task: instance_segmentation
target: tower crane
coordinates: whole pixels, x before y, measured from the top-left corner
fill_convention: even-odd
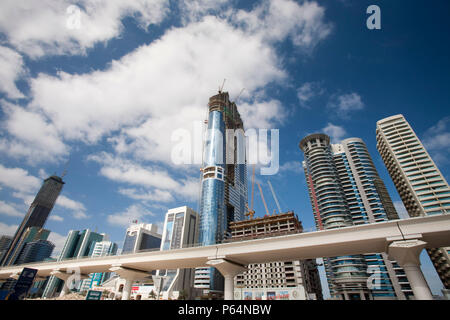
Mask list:
[[[269,215],[269,213],[268,208],[263,195],[262,189],[259,183],[260,182],[256,182],[258,186],[262,200],[266,211],[266,214]]]
[[[281,210],[281,208],[277,198],[272,185],[269,179],[268,182],[268,183],[272,194],[277,206],[279,213],[283,212]]]
[[[245,213],[245,216],[250,216],[250,220],[251,218],[252,220],[255,213],[255,210],[253,210],[254,198],[254,191],[255,173],[255,165],[253,165],[252,176],[252,185],[251,202],[251,207],[250,209],[247,202],[246,205],[248,212]]]

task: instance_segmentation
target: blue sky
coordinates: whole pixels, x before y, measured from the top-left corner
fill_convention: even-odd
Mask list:
[[[399,210],[405,210],[376,149],[375,140],[375,121],[394,114],[403,114],[426,146],[445,177],[449,179],[450,113],[450,72],[448,32],[450,24],[446,16],[450,6],[447,1],[434,1],[432,6],[425,1],[314,1],[274,0],[250,1],[203,0],[189,1],[145,0],[130,3],[121,1],[25,1],[1,1],[0,13],[0,234],[13,234],[44,178],[53,173],[61,174],[68,161],[66,184],[46,226],[52,233],[51,238],[60,249],[68,230],[90,228],[106,233],[121,246],[126,226],[134,219],[162,226],[164,215],[168,208],[187,205],[197,210],[199,165],[177,166],[171,162],[172,134],[177,129],[192,129],[192,123],[204,120],[208,97],[216,93],[225,78],[225,89],[233,99],[245,88],[237,103],[246,128],[271,128],[280,130],[280,172],[274,176],[259,176],[270,212],[276,208],[267,183],[270,177],[283,210],[291,209],[297,213],[306,229],[314,228],[314,223],[301,164],[303,156],[298,147],[299,140],[311,132],[326,132],[336,142],[349,137],[361,137],[366,143],[378,170]],[[368,30],[366,9],[371,3],[381,7],[381,30]],[[427,257],[422,254],[423,268],[434,293],[439,294],[442,286]],[[264,208],[257,191],[254,203],[257,215],[264,215]]]

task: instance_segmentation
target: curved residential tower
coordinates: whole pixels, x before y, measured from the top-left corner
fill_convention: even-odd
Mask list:
[[[305,160],[303,164],[317,229],[322,230],[333,229],[351,226],[353,225],[352,219],[349,207],[346,201],[345,195],[334,160],[329,136],[322,134],[313,134],[306,137],[300,142],[299,147],[304,153]],[[367,267],[363,255],[353,255],[351,256],[343,256],[328,258],[324,259],[326,273],[331,296],[335,298],[349,300],[370,299],[370,292],[367,287]]]
[[[299,145],[305,153],[304,169],[308,182],[309,191],[318,229],[327,229],[351,225],[357,225],[381,222],[399,218],[385,185],[380,178],[365,144],[361,138],[351,138],[343,140],[340,144],[330,144],[329,137],[323,134],[317,134],[306,137]],[[354,265],[351,259],[332,258],[326,259],[326,269],[331,295],[337,298],[358,298],[354,293],[358,281],[350,287],[351,278],[345,279],[349,275],[348,270],[358,267],[359,271],[366,271],[369,280],[366,285],[372,299],[398,299],[402,300],[411,298],[413,294],[410,285],[403,269],[394,261],[389,260],[386,253],[367,253],[350,257],[358,264]]]

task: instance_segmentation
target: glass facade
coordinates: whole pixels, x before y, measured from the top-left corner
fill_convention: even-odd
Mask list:
[[[99,242],[103,240],[104,235],[93,232],[88,229],[82,231],[72,230],[69,233],[66,239],[65,243],[57,260],[60,261],[71,258],[77,258],[86,257],[92,252],[92,248],[94,247],[96,242]],[[53,296],[62,288],[63,282],[59,279],[54,276],[50,276],[47,283],[42,296],[49,298]]]
[[[126,253],[130,253],[134,251],[134,249],[137,237],[137,233],[129,234],[128,232],[127,234],[124,241],[122,252],[122,254]]]
[[[353,225],[351,210],[346,199],[345,190],[339,176],[339,163],[336,163],[330,143],[329,136],[322,134],[313,134],[303,139],[300,143],[300,148],[304,152],[305,158],[303,165],[305,172],[310,197],[317,228],[320,230],[334,229]],[[324,259],[324,265],[331,296],[335,298],[346,299],[364,299],[369,298],[369,291],[367,287],[367,265],[362,255],[352,255],[327,258]]]
[[[32,203],[20,226],[18,228],[6,253],[4,253],[1,265],[8,265],[13,263],[12,256],[17,257],[22,248],[18,248],[17,246],[23,234],[27,228],[34,227],[42,228],[46,221],[63,187],[64,183],[60,177],[52,176],[46,179],[45,179],[43,184]]]
[[[179,208],[170,209],[167,213],[165,218],[164,229],[162,237],[161,250],[171,250],[181,248],[195,244],[198,231],[198,217],[197,213],[188,207],[184,206]],[[174,270],[158,270],[157,274],[165,277],[163,284],[162,291],[165,298],[177,298],[175,292],[183,291],[189,295],[193,282],[193,269],[176,269]]]
[[[247,200],[247,178],[245,149],[245,137],[243,131],[243,125],[235,104],[229,101],[228,93],[221,93],[210,98],[209,104],[208,129],[204,146],[204,151],[201,188],[200,207],[199,242],[203,245],[212,245],[220,242],[225,238],[230,236],[229,227],[229,222],[243,219]],[[194,287],[216,291],[223,291],[223,278],[215,268],[197,268]]]
[[[390,219],[399,219],[391,199],[383,182],[379,177],[370,155],[364,142],[358,138],[351,138],[342,141],[340,145],[335,145],[334,159],[338,168],[339,178],[343,186],[347,202],[349,206],[354,225],[381,222]],[[364,255],[368,273],[372,275],[372,282],[373,286],[370,290],[372,295],[375,299],[397,298],[402,299],[409,298],[412,294],[412,290],[402,290],[399,283],[409,283],[404,275],[397,275],[395,272],[396,269],[403,271],[394,261],[389,261],[386,254],[376,253]]]

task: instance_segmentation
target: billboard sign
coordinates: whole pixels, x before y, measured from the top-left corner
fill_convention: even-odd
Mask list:
[[[86,296],[86,300],[100,300],[102,295],[102,291],[89,290]]]
[[[9,300],[23,300],[27,295],[31,287],[36,276],[38,269],[24,268],[17,281],[8,299]]]

